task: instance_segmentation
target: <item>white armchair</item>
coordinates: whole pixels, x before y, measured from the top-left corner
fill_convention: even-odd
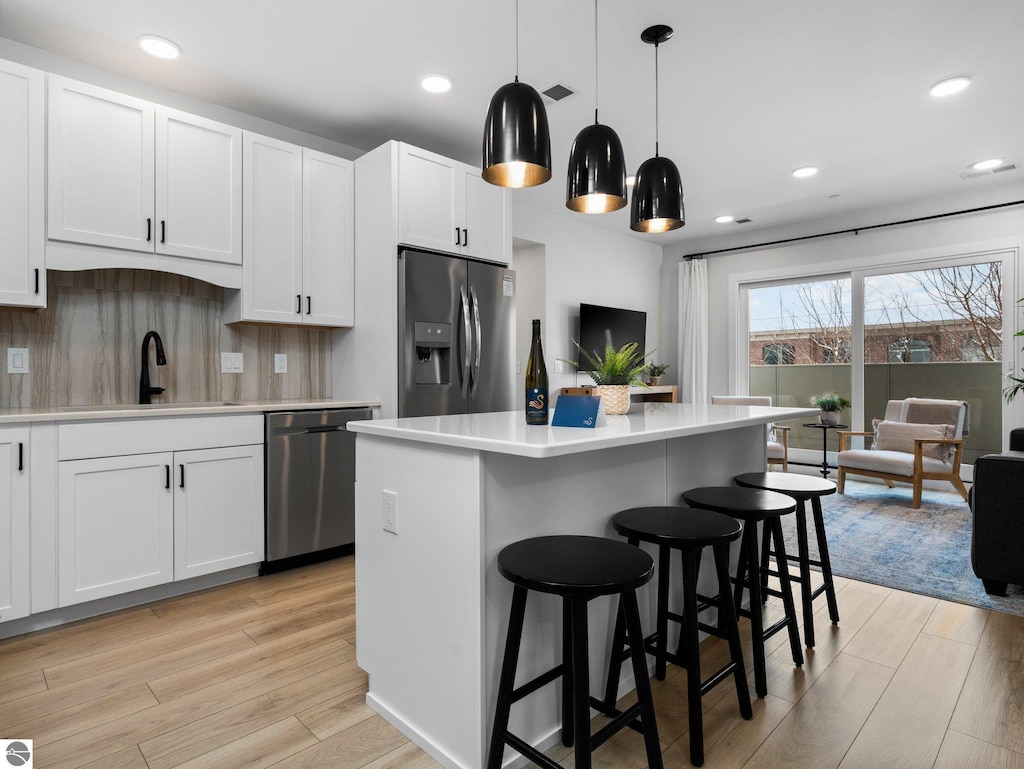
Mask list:
[[[769,469],[774,465],[781,464],[783,471],[788,471],[788,426],[768,423],[766,434],[766,450]],[[713,405],[727,405],[772,406],[772,398],[769,396],[712,396],[711,401]]]
[[[892,488],[894,480],[911,483],[913,488],[913,509],[920,508],[923,480],[949,480],[966,501],[969,494],[959,476],[964,436],[969,434],[968,404],[964,401],[912,398],[888,401],[884,420],[876,424],[874,432],[839,431],[839,441],[837,491],[843,494],[846,476],[852,474],[881,478]],[[855,436],[871,437],[871,448],[850,449],[850,438]]]

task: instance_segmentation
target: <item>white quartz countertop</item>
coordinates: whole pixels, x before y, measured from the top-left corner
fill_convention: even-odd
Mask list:
[[[388,438],[537,458],[551,457],[775,422],[816,417],[819,409],[715,405],[647,403],[633,407],[628,415],[606,417],[606,424],[593,428],[576,428],[526,425],[522,411],[375,420],[350,423],[348,429],[355,432]]]
[[[51,407],[0,410],[0,424],[57,421],[61,422],[86,420],[195,415],[259,413],[268,412],[373,407],[381,405],[376,401],[348,401],[329,399],[288,399],[283,400],[183,403],[169,403]]]

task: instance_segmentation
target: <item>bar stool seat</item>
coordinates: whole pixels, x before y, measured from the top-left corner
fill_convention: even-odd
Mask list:
[[[702,696],[731,675],[734,680],[741,715],[746,719],[753,718],[729,577],[729,544],[740,537],[742,527],[733,519],[710,510],[664,506],[628,509],[612,517],[612,526],[633,545],[645,542],[657,545],[659,569],[656,631],[644,640],[645,649],[656,657],[656,678],[665,679],[667,661],[679,665],[687,671],[687,691],[691,762],[700,767],[704,761]],[[700,668],[699,629],[726,640],[730,650],[730,662],[704,680]],[[616,622],[605,700],[606,705],[614,705],[623,655],[623,619],[621,611]],[[702,549],[709,546],[713,549],[718,581],[718,596],[713,598],[700,595],[696,590]],[[681,615],[668,610],[671,550],[679,550],[682,561],[683,610]],[[681,624],[678,648],[674,654],[667,651],[667,624],[670,619]],[[699,622],[699,612],[715,606],[719,609],[718,627]]]
[[[486,769],[500,769],[506,744],[542,768],[560,766],[507,729],[511,705],[553,681],[562,678],[562,742],[568,747],[575,743],[575,769],[590,769],[592,751],[621,729],[638,722],[644,736],[649,769],[663,768],[635,590],[651,580],[655,566],[649,554],[621,542],[598,537],[562,535],[528,539],[505,546],[496,559],[499,573],[513,584],[513,601],[497,696],[497,703]],[[638,702],[621,712],[606,708],[603,701],[590,696],[587,604],[592,598],[618,594],[630,641]],[[530,590],[560,596],[563,604],[562,662],[557,667],[518,687],[514,686],[523,628],[527,595]],[[591,735],[590,718],[591,707],[612,718],[595,734]]]
[[[814,647],[815,641],[813,610],[813,600],[825,593],[830,619],[834,625],[840,621],[835,592],[820,497],[836,493],[836,484],[830,480],[805,475],[775,472],[758,472],[739,475],[734,479],[739,486],[782,493],[794,499],[797,505],[797,531],[798,553],[780,558],[776,553],[776,559],[780,572],[788,561],[796,562],[799,567],[799,576],[792,579],[800,584],[803,608],[805,644],[809,647]],[[806,502],[810,500],[820,561],[811,559],[809,555]],[[822,575],[822,584],[814,590],[811,584],[811,566],[819,567]]]
[[[750,618],[754,665],[755,691],[762,699],[767,693],[767,680],[764,641],[784,629],[788,632],[792,657],[795,665],[802,665],[804,661],[791,585],[787,571],[779,569],[779,591],[768,590],[761,577],[763,567],[759,546],[756,524],[763,522],[766,536],[774,540],[776,552],[785,553],[780,517],[794,512],[797,506],[792,498],[776,492],[730,486],[726,487],[700,487],[688,490],[681,495],[687,504],[724,514],[744,522],[738,570],[735,580],[735,603],[738,615]],[[784,617],[769,627],[764,628],[763,605],[765,596],[771,594],[783,599]],[[742,609],[743,588],[749,588],[749,609]]]

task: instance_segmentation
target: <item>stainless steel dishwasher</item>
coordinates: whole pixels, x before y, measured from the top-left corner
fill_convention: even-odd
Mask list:
[[[371,409],[355,408],[266,413],[266,557],[260,573],[269,573],[349,553],[354,549],[355,434],[346,430],[347,422],[372,418]]]

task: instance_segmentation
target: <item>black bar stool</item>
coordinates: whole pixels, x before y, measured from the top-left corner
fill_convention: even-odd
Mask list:
[[[657,545],[659,571],[657,601],[656,631],[645,639],[645,649],[656,657],[656,678],[664,681],[667,661],[687,670],[687,689],[691,762],[700,767],[704,761],[702,696],[733,675],[741,714],[746,719],[753,718],[729,576],[729,544],[740,537],[741,527],[734,519],[707,510],[679,507],[648,507],[631,509],[615,514],[611,524],[636,547],[642,541]],[[699,629],[728,641],[731,661],[706,680],[702,680],[700,666]],[[625,639],[622,614],[620,610],[616,623],[605,701],[606,706],[615,706]],[[697,581],[702,551],[707,546],[713,547],[718,583],[718,596],[710,598],[697,593]],[[671,550],[680,551],[682,561],[683,614],[671,613],[668,608]],[[667,650],[667,624],[670,619],[681,624],[678,650],[674,654]],[[699,612],[714,606],[719,610],[717,627],[699,622]]]
[[[511,705],[561,676],[562,680],[562,742],[568,747],[576,741],[575,769],[592,769],[591,752],[624,727],[639,721],[645,741],[649,769],[662,769],[663,765],[640,625],[636,589],[650,581],[654,570],[651,556],[622,542],[596,537],[563,535],[528,539],[506,546],[497,557],[498,571],[514,585],[509,626],[499,684],[487,769],[500,769],[506,744],[544,769],[561,769],[559,765],[507,729]],[[606,708],[603,702],[590,696],[589,677],[587,603],[595,597],[619,594],[630,641],[638,701],[623,712]],[[558,595],[563,599],[562,662],[553,669],[515,689],[514,685],[528,590]],[[590,728],[590,708],[612,717],[609,722],[592,736]]]
[[[741,474],[735,478],[736,483],[744,487],[773,491],[787,495],[796,501],[798,554],[775,555],[779,571],[788,571],[785,565],[789,560],[798,563],[800,576],[791,578],[800,583],[803,608],[805,644],[814,648],[815,642],[812,600],[825,593],[830,619],[834,624],[839,622],[839,617],[820,498],[836,492],[836,484],[830,480],[804,475],[775,472]],[[809,557],[806,502],[810,500],[820,560],[813,560]],[[818,588],[812,590],[810,566],[817,566],[821,571],[823,582]],[[765,549],[764,558],[769,555]]]
[[[701,487],[685,491],[682,496],[687,504],[725,514],[744,521],[739,564],[735,581],[735,603],[738,615],[750,618],[755,679],[755,691],[762,699],[767,693],[767,683],[764,641],[784,628],[788,631],[793,661],[798,667],[804,661],[791,586],[788,573],[780,569],[780,591],[769,590],[762,584],[760,555],[756,524],[762,521],[766,532],[774,539],[776,552],[785,554],[780,517],[795,511],[796,505],[791,498],[778,493],[738,487]],[[783,600],[784,617],[769,627],[764,627],[763,604],[768,594],[778,596]],[[742,609],[743,588],[748,586],[750,594],[749,609]]]

